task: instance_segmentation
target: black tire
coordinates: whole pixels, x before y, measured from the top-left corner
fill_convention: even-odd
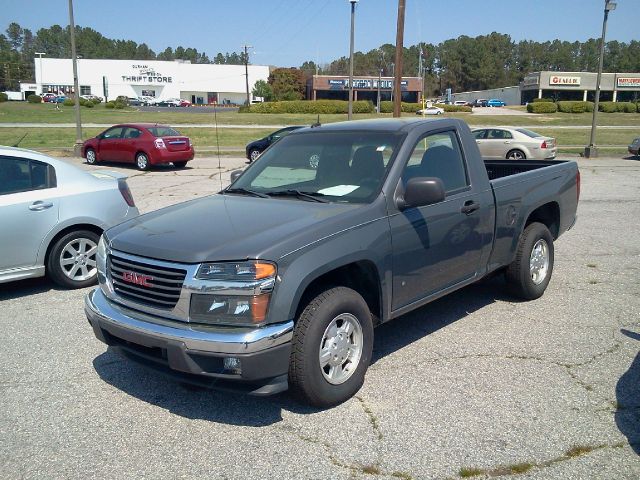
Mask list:
[[[505,272],[506,281],[509,289],[512,294],[520,298],[527,300],[532,300],[541,297],[545,291],[550,281],[553,269],[554,259],[554,251],[553,238],[547,227],[543,224],[535,222],[528,225],[522,234],[519,241],[514,261],[508,266]],[[547,247],[548,266],[543,278],[538,278],[538,282],[534,281],[532,273],[532,251],[539,241],[543,242]]]
[[[92,148],[88,148],[85,153],[86,163],[92,165],[93,165],[97,163],[97,155],[94,149]]]
[[[526,154],[520,150],[518,149],[513,149],[508,152],[506,156],[506,159],[520,160],[525,160],[526,158]]]
[[[289,370],[289,384],[292,394],[305,403],[322,408],[338,405],[352,397],[362,386],[371,358],[373,342],[373,325],[370,311],[364,299],[354,290],[344,287],[334,287],[319,294],[309,302],[297,320],[293,336]],[[325,332],[333,321],[340,316],[346,314],[356,318],[361,328],[362,336],[362,345],[360,359],[350,375],[342,384],[332,384],[326,379],[320,364],[319,354]]]
[[[173,162],[174,167],[177,169],[184,169],[187,164],[186,160],[181,162]]]
[[[135,160],[136,166],[139,170],[144,171],[149,170],[150,166],[149,158],[147,154],[143,152],[138,152],[136,155]]]
[[[100,236],[91,230],[78,230],[66,234],[59,238],[52,246],[49,252],[46,268],[47,274],[51,280],[60,286],[67,288],[84,288],[95,284],[97,280],[97,272],[91,263],[95,264],[95,249],[92,255],[87,256],[90,261],[87,266],[87,270],[94,270],[90,278],[82,278],[82,270],[76,280],[65,273],[65,268],[62,264],[61,256],[67,255],[68,251],[63,255],[66,246],[73,242],[79,242],[83,240],[87,240],[97,247]],[[68,259],[73,257],[66,257]]]
[[[249,152],[248,158],[250,163],[256,160],[258,160],[257,159],[261,153],[259,149],[255,148],[252,148]]]

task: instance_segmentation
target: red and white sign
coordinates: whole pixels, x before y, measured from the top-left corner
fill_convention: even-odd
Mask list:
[[[559,76],[555,75],[550,77],[549,81],[549,85],[560,86],[579,86],[581,78],[578,76]]]
[[[640,77],[618,77],[617,80],[617,87],[633,87],[640,88]]]
[[[150,287],[154,286],[148,282],[154,278],[151,276],[137,273],[137,272],[126,271],[122,273],[122,279],[127,282],[146,287]]]

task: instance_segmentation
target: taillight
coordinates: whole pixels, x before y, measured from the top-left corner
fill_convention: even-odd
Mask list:
[[[166,146],[162,138],[156,138],[154,143],[156,148],[161,149],[165,149],[166,147]]]
[[[577,171],[576,177],[577,195],[577,200],[578,202],[580,197],[581,183],[581,177],[579,169]]]
[[[544,143],[542,143],[540,148],[544,149],[548,148],[548,146],[546,141],[546,140],[542,142]]]
[[[123,198],[129,207],[135,207],[134,199],[128,186],[125,179],[118,179],[118,187],[121,194]]]

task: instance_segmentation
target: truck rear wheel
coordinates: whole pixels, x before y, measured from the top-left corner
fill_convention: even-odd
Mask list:
[[[364,299],[354,290],[344,287],[335,287],[321,293],[309,302],[298,319],[295,325],[289,369],[289,384],[293,394],[306,403],[322,408],[334,406],[351,398],[361,387],[371,359],[373,340],[373,325],[370,311]]]
[[[554,251],[553,238],[547,227],[543,224],[535,222],[527,226],[520,238],[514,260],[507,268],[505,274],[509,288],[514,295],[527,300],[537,299],[542,296],[548,285],[552,274],[554,259]]]

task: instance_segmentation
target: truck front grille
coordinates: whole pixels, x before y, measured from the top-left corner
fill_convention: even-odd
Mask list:
[[[116,294],[127,300],[156,308],[167,309],[173,308],[179,299],[186,274],[186,270],[156,265],[150,259],[149,263],[122,258],[109,253],[108,260],[108,269],[113,287]]]

